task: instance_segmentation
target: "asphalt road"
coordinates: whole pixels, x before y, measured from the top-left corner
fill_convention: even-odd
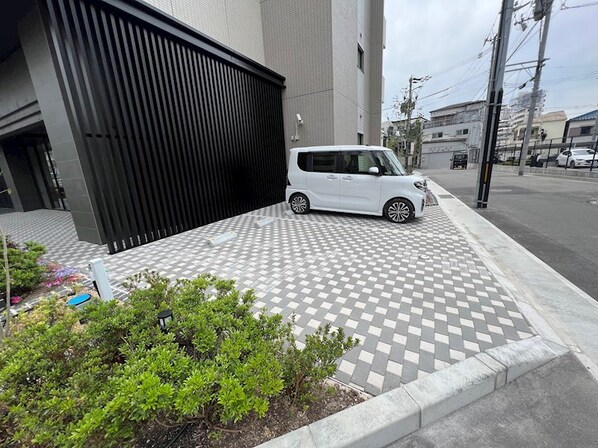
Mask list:
[[[503,172],[493,172],[488,209],[475,209],[483,216],[539,258],[598,301],[598,180],[592,179],[584,180],[530,175],[520,176],[516,174]],[[473,206],[476,186],[477,169],[457,170],[422,170],[422,173],[443,187],[468,205]]]

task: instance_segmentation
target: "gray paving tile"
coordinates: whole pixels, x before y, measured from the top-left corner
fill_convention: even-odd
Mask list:
[[[108,255],[105,247],[77,241],[70,213],[47,210],[0,215],[0,223],[16,241],[37,240],[48,247],[48,259],[83,269],[91,258],[103,257],[115,287],[129,275],[147,268],[175,277],[190,277],[205,272],[237,279],[239,288],[254,288],[257,298],[256,306],[286,315],[297,313],[296,330],[300,341],[324,321],[344,327],[348,334],[361,335],[362,346],[343,356],[345,372],[340,370],[336,378],[376,393],[417,378],[418,372],[427,372],[475,354],[477,350],[530,336],[532,332],[519,313],[515,304],[491,275],[474,251],[464,242],[457,229],[439,207],[428,207],[424,217],[404,226],[392,226],[381,218],[316,212],[300,216],[285,214],[287,204],[278,204],[250,213],[221,221],[115,255]],[[205,244],[205,238],[232,230],[239,235],[235,241],[213,248]],[[252,226],[254,222],[264,216],[275,217],[273,224],[260,229]],[[473,322],[474,328],[462,324],[460,317]],[[367,231],[368,245],[361,244]]]

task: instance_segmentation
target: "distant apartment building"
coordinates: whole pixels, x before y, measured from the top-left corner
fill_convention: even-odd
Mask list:
[[[423,133],[421,167],[432,169],[449,167],[452,156],[457,152],[468,152],[470,161],[474,162],[478,160],[481,141],[481,131],[485,105],[485,101],[474,101],[451,105],[430,112],[430,121],[423,124]]]
[[[112,253],[284,200],[287,151],[294,146],[379,143],[382,88],[382,58],[385,28],[383,0],[146,0],[22,0],[4,5],[0,17],[0,175],[0,189],[11,188],[12,196],[0,196],[0,205],[20,212],[42,208],[70,211],[79,239],[108,246]]]
[[[583,146],[591,146],[595,144],[594,136],[595,132],[596,118],[598,114],[598,109],[575,117],[567,121],[563,135],[566,143],[571,142],[576,145]]]
[[[531,92],[521,92],[506,105],[501,109],[501,113],[498,131],[497,146],[500,147],[514,143],[514,129],[526,124],[531,100]],[[534,111],[534,117],[537,118],[541,116],[544,108],[546,93],[543,89],[539,89],[536,105]]]
[[[534,118],[530,136],[530,143],[535,144],[552,140],[561,140],[567,120],[567,117],[564,111],[557,111],[544,114]],[[527,123],[525,122],[519,124],[512,129],[512,139],[514,142],[521,141],[524,139]]]
[[[396,136],[396,147],[391,148],[403,152],[407,146],[407,119],[400,119],[398,120],[387,120],[381,123],[381,139],[380,144],[381,146],[390,147],[388,142],[393,142],[392,138]],[[419,121],[422,125],[428,121],[428,120],[420,116],[412,117],[410,124],[412,130]]]

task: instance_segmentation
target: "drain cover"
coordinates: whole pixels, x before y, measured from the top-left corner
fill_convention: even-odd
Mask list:
[[[441,198],[445,199],[454,198],[454,196],[449,194],[439,194],[438,196]]]

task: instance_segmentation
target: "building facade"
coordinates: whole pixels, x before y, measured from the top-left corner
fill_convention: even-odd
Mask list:
[[[564,111],[557,111],[541,115],[533,120],[530,138],[530,143],[533,144],[561,138],[563,134],[567,120],[567,117]],[[517,142],[523,141],[528,123],[524,122],[515,126],[512,131],[513,132],[512,141]]]
[[[598,113],[598,109],[575,117],[567,121],[564,131],[563,137],[566,143],[572,143],[581,147],[593,147],[596,143],[595,136],[598,132],[596,129],[596,125]]]
[[[430,112],[430,120],[423,125],[423,131],[421,167],[431,169],[450,167],[450,160],[455,152],[468,152],[470,162],[476,162],[479,156],[481,141],[481,133],[485,101],[476,101],[451,105]]]
[[[215,0],[198,2],[194,0],[143,0],[159,9],[273,70],[286,78],[283,94],[283,110],[286,148],[305,146],[341,144],[378,144],[380,131],[382,92],[382,61],[385,38],[384,0]]]
[[[287,148],[315,144],[377,143],[379,137],[382,55],[384,28],[383,1],[336,2],[332,1],[216,0],[205,2],[185,0],[139,2],[134,0],[26,0],[12,4],[0,20],[0,164],[5,185],[13,191],[10,197],[0,194],[0,205],[22,211],[44,208],[70,210],[79,239],[106,245],[112,253],[284,200]]]
[[[509,104],[502,108],[500,118],[498,130],[497,143],[497,147],[505,147],[513,144],[516,140],[514,131],[527,123],[527,119],[531,102],[531,92],[520,92],[517,96],[510,101]],[[534,120],[540,117],[544,108],[546,93],[543,89],[539,89],[537,97],[536,104],[534,111]]]

